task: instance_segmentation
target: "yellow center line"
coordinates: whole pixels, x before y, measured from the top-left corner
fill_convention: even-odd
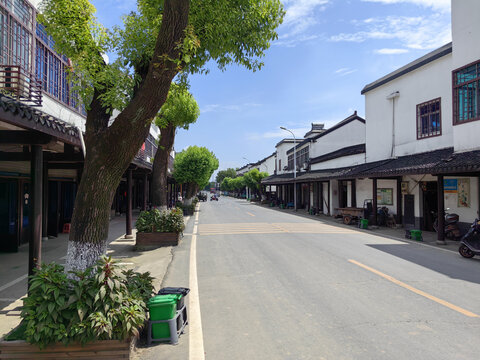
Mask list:
[[[392,282],[404,288],[444,306],[460,313],[467,316],[472,317],[480,317],[480,316],[476,314],[457,306],[446,301],[429,294],[421,290],[415,288],[392,277],[361,263],[350,258],[348,261],[371,272],[376,274],[382,277],[387,280]]]
[[[255,215],[249,212],[247,212],[247,214],[254,217]]]

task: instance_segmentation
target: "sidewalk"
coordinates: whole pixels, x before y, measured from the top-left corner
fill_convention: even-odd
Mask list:
[[[321,214],[317,215],[310,215],[305,209],[300,209],[296,212],[292,209],[281,209],[277,207],[270,207],[267,205],[262,205],[258,203],[254,204],[277,211],[288,213],[292,215],[299,216],[328,223],[332,225],[351,229],[353,228],[358,231],[385,237],[409,243],[414,243],[416,244],[430,246],[449,251],[458,252],[459,242],[460,241],[446,240],[446,245],[439,245],[436,243],[437,237],[437,232],[422,232],[423,241],[416,241],[405,238],[405,229],[401,227],[395,229],[387,227],[369,227],[369,229],[361,229],[354,225],[345,225],[341,218],[337,219],[333,217]]]
[[[27,294],[28,243],[21,246],[18,253],[0,253],[0,339],[20,323],[20,308],[23,304],[21,299]],[[125,239],[125,216],[113,218],[110,223],[107,254],[116,259],[120,259],[120,264],[126,267],[141,272],[149,271],[155,279],[154,284],[157,291],[160,287],[163,278],[172,259],[172,247],[164,247],[146,251],[134,251],[135,239]],[[68,234],[60,234],[58,238],[52,239],[42,242],[42,262],[55,262],[63,264],[66,258]],[[185,217],[187,223],[190,217]],[[134,236],[137,230],[133,229]],[[134,213],[134,222],[136,218]]]

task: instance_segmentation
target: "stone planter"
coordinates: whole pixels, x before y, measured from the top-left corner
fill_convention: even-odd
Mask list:
[[[28,343],[22,340],[14,341],[0,341],[0,359],[8,359],[12,358],[19,359],[66,359],[70,358],[75,359],[92,359],[96,360],[111,359],[130,359],[130,354],[132,346],[132,341],[104,340],[94,342],[81,345],[77,343],[73,343],[66,346],[61,343],[50,345],[43,349],[39,349],[39,347]]]
[[[176,233],[168,233],[156,232],[152,233],[140,232],[136,232],[136,242],[135,246],[138,248],[147,247],[154,247],[173,246],[177,246],[179,242],[180,235]]]

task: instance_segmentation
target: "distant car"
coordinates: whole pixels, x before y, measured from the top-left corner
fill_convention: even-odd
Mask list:
[[[200,202],[201,201],[207,201],[207,194],[203,193],[199,193],[197,196]]]

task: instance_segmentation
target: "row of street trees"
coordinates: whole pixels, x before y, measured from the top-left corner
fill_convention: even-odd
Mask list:
[[[280,0],[137,0],[137,11],[125,16],[123,26],[109,30],[98,23],[94,15],[95,9],[88,0],[43,0],[40,8],[41,14],[38,18],[54,41],[56,50],[71,59],[73,68],[81,83],[78,90],[86,107],[87,115],[85,130],[86,156],[74,208],[65,271],[82,270],[91,265],[105,252],[108,235],[110,207],[117,187],[123,174],[148,135],[150,126],[158,114],[167,99],[173,79],[177,76],[178,82],[185,83],[187,75],[197,73],[208,73],[207,63],[216,63],[222,71],[230,64],[238,64],[252,71],[259,70],[263,64],[259,59],[264,56],[264,52],[277,37],[276,28],[281,24],[284,14]],[[169,120],[161,136],[172,137],[175,132],[170,126],[181,127],[183,123],[172,125]],[[116,60],[109,64],[103,59],[105,53],[113,53]],[[114,110],[120,111],[112,124],[111,117]],[[164,169],[159,164],[159,172]]]
[[[261,172],[257,169],[253,169],[241,176],[235,177],[224,177],[220,185],[220,189],[223,191],[241,192],[247,187],[251,189],[253,193],[257,195],[261,198],[263,194],[263,188],[261,184],[261,180],[270,175],[266,172]]]

